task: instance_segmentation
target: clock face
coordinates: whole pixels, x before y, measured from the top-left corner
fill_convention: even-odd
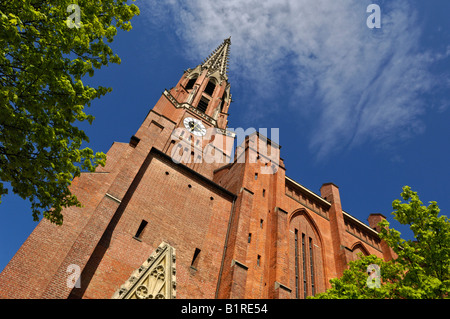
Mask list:
[[[204,136],[206,133],[206,129],[202,122],[202,121],[199,120],[194,118],[188,117],[184,119],[183,123],[186,128],[193,134],[197,136]]]

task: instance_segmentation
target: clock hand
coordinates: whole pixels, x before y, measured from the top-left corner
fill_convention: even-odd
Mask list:
[[[199,125],[199,124],[193,121],[192,121],[190,122],[189,123],[189,127],[191,132],[196,131],[201,132],[202,130],[202,129]]]

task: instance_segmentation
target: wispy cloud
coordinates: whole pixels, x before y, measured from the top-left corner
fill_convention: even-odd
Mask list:
[[[186,41],[188,52],[192,57],[205,56],[223,39],[232,36],[231,72],[239,72],[239,75],[253,84],[252,90],[264,98],[275,98],[281,94],[290,97],[289,112],[314,123],[310,138],[310,148],[319,158],[327,155],[332,150],[341,150],[371,141],[386,143],[421,132],[423,125],[419,117],[427,108],[420,95],[436,86],[437,82],[429,71],[430,66],[435,60],[447,57],[450,52],[435,55],[420,51],[419,43],[421,30],[417,22],[416,13],[406,0],[389,1],[381,2],[382,14],[382,29],[368,29],[366,7],[374,1],[364,0],[255,0],[249,1],[235,0],[221,1],[193,0],[188,2],[173,0],[163,1],[147,0],[140,5],[142,13],[161,23],[173,23],[179,37]],[[259,109],[267,106],[259,103],[250,106],[247,112],[263,114]]]

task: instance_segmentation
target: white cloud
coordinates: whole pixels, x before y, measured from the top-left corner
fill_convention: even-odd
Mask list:
[[[230,72],[238,72],[239,76],[251,81],[260,96],[269,98],[282,94],[290,97],[290,111],[315,122],[310,138],[310,148],[320,157],[329,154],[330,150],[343,149],[371,141],[385,143],[421,130],[419,118],[426,108],[419,94],[431,88],[436,84],[428,69],[433,61],[442,57],[421,53],[418,46],[420,31],[414,11],[406,0],[381,2],[382,29],[368,29],[366,7],[374,1],[364,0],[253,0],[249,1],[235,0],[222,1],[192,0],[188,2],[175,0],[163,1],[147,0],[141,4],[141,13],[161,22],[174,23],[177,33],[188,45],[188,51],[195,60],[206,56],[225,38],[232,35],[232,46]],[[257,110],[265,105],[246,105],[250,114],[263,114]]]

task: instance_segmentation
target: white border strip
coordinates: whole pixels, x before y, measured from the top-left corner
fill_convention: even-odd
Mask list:
[[[105,193],[105,197],[106,196],[110,198],[119,203],[121,203],[121,200],[118,199],[111,195],[107,193]]]

